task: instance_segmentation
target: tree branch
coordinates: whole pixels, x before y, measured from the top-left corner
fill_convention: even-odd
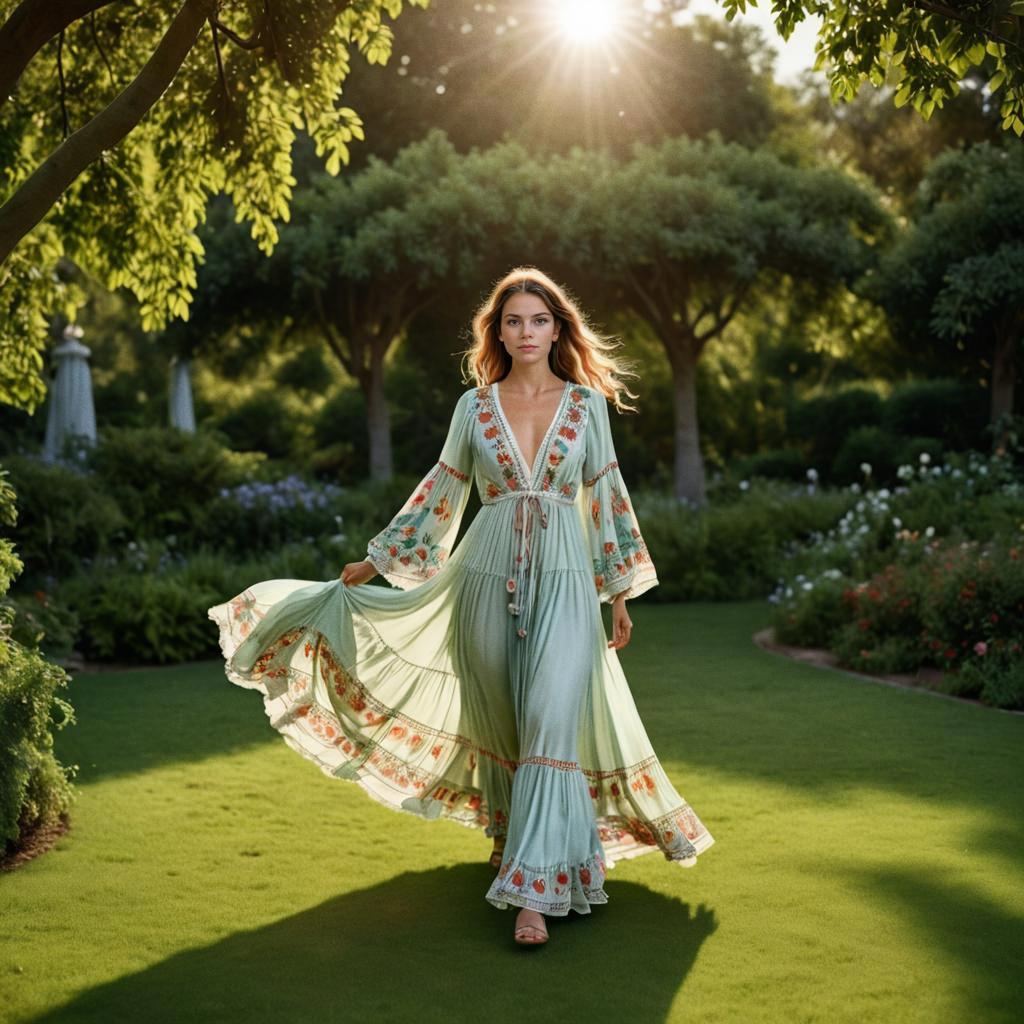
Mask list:
[[[103,48],[96,28],[94,11],[89,13],[88,21],[94,43],[107,69],[111,85],[116,87],[116,78],[106,53]]]
[[[312,288],[312,295],[314,304],[321,329],[328,346],[335,355],[343,367],[349,374],[354,376],[352,362],[345,350],[341,339],[327,315],[323,302],[323,296],[320,288]]]
[[[16,84],[28,63],[43,46],[74,22],[98,9],[110,4],[114,0],[65,0],[59,3],[48,0],[23,0],[0,28],[0,104],[6,101],[14,91]]]
[[[212,25],[237,45],[242,48],[248,50],[259,49],[262,45],[262,28],[257,28],[249,38],[244,38],[224,24],[217,18],[211,18]]]
[[[928,0],[912,0],[912,5],[925,11],[947,18],[974,29],[993,40],[1004,44],[1018,50],[1024,49],[1020,43],[1009,38],[978,22],[973,21],[948,5]]]
[[[70,133],[69,121],[66,102],[67,98],[63,62],[64,29],[60,31],[58,38],[57,57],[57,66],[59,82],[60,104],[62,119],[62,139],[66,140]]]
[[[120,142],[162,96],[195,43],[203,23],[216,6],[216,0],[186,0],[152,55],[136,77],[107,107],[69,137],[49,156],[0,208],[0,265],[6,260],[15,246],[49,211],[64,192],[84,170],[104,152]]]

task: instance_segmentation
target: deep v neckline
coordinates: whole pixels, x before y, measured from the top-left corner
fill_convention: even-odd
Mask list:
[[[524,481],[529,489],[533,485],[538,461],[549,445],[550,435],[562,413],[566,397],[571,386],[572,381],[566,381],[552,418],[534,457],[533,465],[528,467],[520,447],[501,404],[498,386],[499,382],[495,381],[491,385],[492,392],[496,408],[503,428],[517,457],[522,473],[528,473]]]

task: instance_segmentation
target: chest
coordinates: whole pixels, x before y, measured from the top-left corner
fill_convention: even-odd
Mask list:
[[[518,447],[527,467],[533,466],[555,420],[562,404],[564,388],[558,388],[533,399],[509,391],[500,396],[501,408],[507,430]]]

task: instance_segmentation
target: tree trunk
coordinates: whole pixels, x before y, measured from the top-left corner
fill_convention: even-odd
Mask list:
[[[384,358],[388,345],[373,338],[371,344],[371,354],[369,372],[361,375],[361,384],[367,407],[367,424],[369,443],[369,464],[370,478],[374,480],[391,480],[393,473],[390,414],[384,388]]]
[[[175,76],[192,47],[204,22],[215,6],[215,0],[185,0],[153,54],[134,80],[103,110],[70,136],[33,172],[0,209],[0,265],[4,262],[18,242],[42,220],[72,182],[103,152],[118,144],[160,98]]]
[[[1003,414],[1012,415],[1014,408],[1014,396],[1016,381],[1016,348],[1018,340],[1018,331],[1012,322],[1006,329],[998,332],[995,347],[991,377],[990,423],[995,424]],[[1005,438],[995,438],[995,444],[999,446],[1005,443]]]
[[[699,444],[696,382],[698,357],[696,344],[690,340],[670,349],[673,378],[673,394],[675,433],[675,457],[674,468],[675,496],[680,501],[704,505],[706,500],[704,467]]]

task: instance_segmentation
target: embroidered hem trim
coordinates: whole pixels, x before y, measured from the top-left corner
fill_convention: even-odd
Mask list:
[[[479,754],[515,771],[520,762],[503,758],[472,743],[468,738],[428,727],[397,712],[375,699],[360,681],[337,661],[323,635],[304,626],[290,628],[266,646],[247,672],[231,667],[234,650],[266,612],[247,591],[226,604],[227,613],[208,615],[219,626],[221,650],[227,662],[226,673],[233,683],[262,692],[270,715],[270,702],[287,696],[288,704],[271,717],[271,723],[294,750],[318,765],[329,776],[356,782],[375,800],[395,810],[430,818],[440,815],[465,826],[492,829],[494,835],[507,826],[507,810],[487,807],[479,790],[444,775],[452,759],[450,755],[439,773],[410,766],[404,755],[357,731],[371,727],[394,746],[405,744],[418,751],[432,736],[468,750],[470,770]],[[606,851],[610,863],[660,848],[667,859],[683,861],[715,842],[686,802],[654,819],[604,813],[596,815],[601,842],[617,847]],[[324,680],[354,712],[362,711],[365,722],[355,715],[344,724],[332,708],[325,708],[311,698],[311,674],[292,667],[280,657],[303,643],[306,656],[313,655],[325,667]],[[297,726],[303,722],[303,735],[327,748],[334,747],[349,755],[340,765],[331,763],[283,729]],[[610,770],[580,769],[584,775],[596,779],[619,777],[627,782],[642,769],[658,763],[655,754],[634,765]],[[364,784],[362,772],[412,803],[423,803],[421,808],[404,807]],[[430,752],[439,763],[446,752],[431,742]],[[272,696],[264,679],[277,681]],[[396,725],[400,721],[410,726],[412,734]],[[439,804],[440,811],[429,810]]]
[[[528,865],[515,858],[503,862],[485,897],[494,906],[502,910],[509,904],[554,916],[565,916],[571,908],[580,913],[589,913],[590,906],[609,902],[603,886],[606,875],[606,864],[600,853],[595,852],[580,863],[561,863],[539,867]]]
[[[580,767],[578,762],[561,760],[557,760],[541,756],[534,756],[519,761],[519,766],[530,764],[538,764],[547,766],[570,772],[578,771]]]

